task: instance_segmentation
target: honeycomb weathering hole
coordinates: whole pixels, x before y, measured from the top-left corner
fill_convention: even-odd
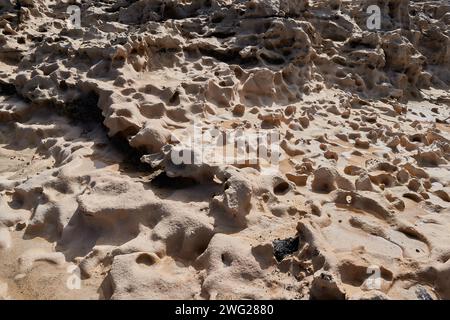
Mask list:
[[[141,265],[145,265],[150,266],[156,263],[159,259],[156,257],[152,255],[146,253],[142,253],[141,255],[140,253],[136,259],[136,263],[137,263]]]
[[[282,195],[288,192],[289,190],[289,183],[288,183],[284,181],[275,186],[273,190],[276,195]]]

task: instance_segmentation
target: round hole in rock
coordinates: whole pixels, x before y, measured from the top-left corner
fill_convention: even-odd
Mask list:
[[[136,263],[145,265],[149,266],[153,265],[156,261],[156,258],[148,254],[144,253],[142,254],[140,254],[136,259]]]
[[[222,253],[221,258],[221,259],[224,264],[224,265],[229,266],[232,264],[232,258],[226,253]]]
[[[273,190],[276,195],[281,195],[286,193],[289,189],[289,184],[287,182],[283,181],[283,182],[277,184],[274,188],[274,190]]]

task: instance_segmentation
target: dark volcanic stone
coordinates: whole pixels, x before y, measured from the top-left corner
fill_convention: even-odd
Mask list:
[[[421,300],[433,300],[433,298],[431,296],[424,287],[420,286],[418,286],[416,290],[416,294],[418,299]]]
[[[298,250],[299,242],[299,237],[294,237],[296,238],[289,238],[281,240],[280,239],[276,240],[273,241],[273,247],[274,255],[277,261],[279,262],[283,260],[285,256],[289,255],[297,251]]]

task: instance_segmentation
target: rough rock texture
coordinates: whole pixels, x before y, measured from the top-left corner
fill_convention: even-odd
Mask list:
[[[153,299],[450,299],[450,6],[447,1],[373,0],[348,1],[296,0],[144,0],[99,1],[0,0],[0,298]],[[206,160],[189,164],[175,164],[170,156],[198,122],[206,129],[277,130],[281,135],[278,171],[267,171],[262,163],[219,164]],[[367,30],[367,6],[375,4],[381,7],[381,30]],[[81,10],[81,29],[68,27],[67,6],[76,4]]]

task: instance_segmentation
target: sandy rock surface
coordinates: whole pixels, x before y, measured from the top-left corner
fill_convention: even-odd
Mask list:
[[[137,0],[97,1],[0,0],[0,299],[450,299],[450,5],[448,1],[372,0],[346,1],[298,0]],[[191,164],[177,164],[171,156],[185,142],[196,123],[202,123],[202,130],[276,132],[280,134],[277,170],[267,170],[267,162],[217,163],[206,157]],[[375,4],[381,8],[381,30],[368,30],[366,7]],[[68,25],[70,5],[80,8],[81,28]]]

